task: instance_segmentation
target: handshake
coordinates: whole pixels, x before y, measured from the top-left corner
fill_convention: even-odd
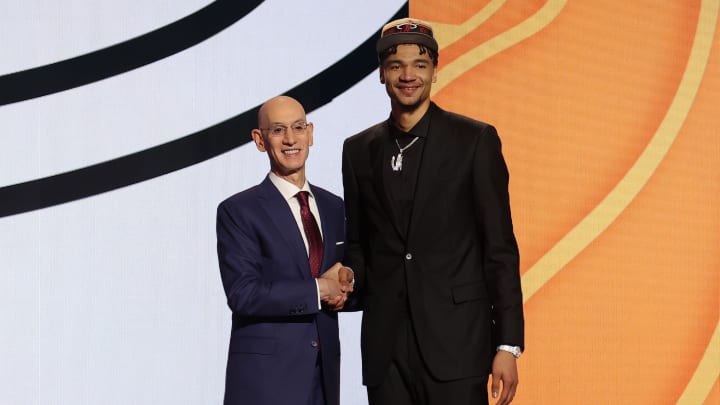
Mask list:
[[[342,265],[341,263],[337,263],[320,276],[317,280],[320,294],[320,298],[324,307],[336,311],[341,310],[344,306],[349,294],[353,291],[354,275],[351,269]]]

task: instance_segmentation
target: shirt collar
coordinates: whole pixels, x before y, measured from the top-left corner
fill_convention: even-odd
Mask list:
[[[296,194],[300,191],[305,191],[309,192],[309,194],[314,200],[314,196],[309,186],[309,184],[306,180],[302,188],[299,188],[293,184],[286,180],[278,176],[271,171],[268,175],[270,180],[275,186],[279,191],[284,198],[289,201],[294,198]]]
[[[430,112],[432,108],[432,104],[423,116],[410,131],[409,130],[406,134],[417,137],[426,138],[428,134],[429,130],[430,118]],[[388,120],[390,127],[399,133],[406,133],[399,129],[393,124],[392,116],[390,116]]]

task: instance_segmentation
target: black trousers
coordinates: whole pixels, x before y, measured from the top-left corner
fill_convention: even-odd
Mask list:
[[[394,357],[381,384],[367,387],[369,405],[488,405],[488,394],[487,390],[488,376],[476,377],[447,381],[440,381],[433,377],[426,366],[419,349],[411,321],[407,318],[395,343]]]

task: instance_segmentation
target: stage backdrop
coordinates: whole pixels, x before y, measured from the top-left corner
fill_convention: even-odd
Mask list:
[[[388,116],[388,102],[378,78],[373,48],[380,26],[394,18],[410,15],[433,22],[441,48],[439,80],[432,97],[443,107],[496,125],[511,174],[510,192],[521,257],[527,328],[527,351],[519,362],[521,384],[514,404],[720,404],[720,108],[720,32],[717,28],[719,1],[523,0],[306,1],[288,0],[204,1],[200,0],[100,2],[30,0],[0,4],[0,236],[0,404],[221,404],[230,322],[215,257],[215,208],[223,198],[260,182],[268,171],[267,157],[249,143],[258,105],[271,96],[288,93],[305,103],[316,132],[307,173],[311,181],[341,195],[340,154],[343,139]],[[367,404],[360,376],[359,314],[341,314],[342,402],[346,405]]]

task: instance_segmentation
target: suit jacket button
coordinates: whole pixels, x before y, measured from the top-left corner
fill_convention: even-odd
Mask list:
[[[407,253],[405,256],[406,259],[408,260],[412,260],[412,255],[411,253]]]
[[[318,342],[314,340],[311,341],[311,346],[315,348],[319,347],[318,346]]]

